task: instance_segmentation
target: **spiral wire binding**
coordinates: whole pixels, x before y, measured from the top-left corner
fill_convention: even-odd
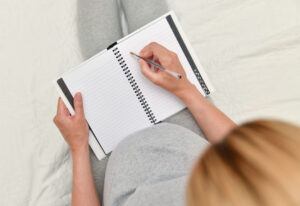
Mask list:
[[[112,50],[116,58],[131,86],[134,92],[142,106],[142,107],[151,123],[155,124],[157,121],[148,103],[134,78],[131,72],[118,48],[119,47],[116,47],[113,49]]]

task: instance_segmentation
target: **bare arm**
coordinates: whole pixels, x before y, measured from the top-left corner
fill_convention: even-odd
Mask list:
[[[188,108],[191,112],[196,120],[198,124],[205,134],[208,140],[213,143],[221,141],[225,136],[227,134],[237,125],[222,112],[212,104],[198,91],[194,85],[191,85],[187,90],[177,93],[178,97],[186,104]]]
[[[55,123],[64,137],[64,138],[69,145],[72,153],[73,165],[73,173],[72,196],[72,206],[80,206],[84,205],[89,206],[101,206],[98,198],[94,181],[90,162],[88,142],[89,129],[84,116],[83,105],[81,94],[77,93],[74,98],[75,114],[74,116],[71,116],[61,99],[59,99],[57,113],[54,119]]]
[[[227,133],[231,131],[237,125],[217,108],[213,105],[197,90],[195,86],[191,84],[187,78],[183,68],[176,54],[172,52],[160,45],[156,43],[151,43],[144,48],[140,53],[141,56],[145,58],[152,58],[153,56],[157,57],[160,64],[166,68],[174,71],[183,75],[183,79],[178,79],[161,70],[152,71],[149,66],[144,60],[140,60],[141,70],[144,75],[154,83],[159,86],[165,89],[179,97],[187,106],[193,115],[196,120],[198,124],[205,134],[207,139],[212,143],[217,142],[223,139]]]
[[[77,153],[72,153],[73,165],[73,173],[72,196],[72,206],[80,206],[85,205],[96,206],[100,206],[100,202],[99,202],[97,194],[91,167],[90,162],[89,152],[89,148],[87,147],[81,151]]]

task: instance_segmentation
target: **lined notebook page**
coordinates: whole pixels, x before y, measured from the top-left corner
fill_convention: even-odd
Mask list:
[[[63,78],[73,97],[76,92],[81,92],[83,96],[85,115],[88,122],[105,152],[108,153],[113,150],[122,139],[128,135],[134,132],[150,126],[150,122],[147,118],[128,81],[123,73],[112,52],[105,52],[105,53],[94,58],[78,68],[66,74]]]
[[[152,42],[156,42],[162,45],[177,54],[182,65],[186,72],[188,79],[201,91],[201,87],[191,68],[191,67],[184,54],[175,36],[166,19],[165,18],[150,26],[130,37],[118,44],[117,48],[118,47],[126,61],[133,75],[138,83],[158,121],[163,120],[186,107],[177,97],[170,93],[155,85],[142,75],[140,71],[140,67],[136,57],[129,54],[130,50],[138,54],[146,45]]]

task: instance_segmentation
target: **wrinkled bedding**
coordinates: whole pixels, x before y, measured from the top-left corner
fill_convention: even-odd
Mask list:
[[[76,13],[76,1],[62,0],[2,0],[0,6],[0,114],[1,139],[0,144],[0,205],[69,205],[71,196],[71,158],[66,144],[53,124],[52,119],[56,111],[57,94],[51,82],[58,75],[79,64],[82,60],[77,34]],[[213,103],[238,123],[258,118],[276,118],[300,125],[300,3],[296,0],[229,0],[225,1],[215,0],[169,0],[170,7],[176,12],[188,36],[216,90],[210,99]]]

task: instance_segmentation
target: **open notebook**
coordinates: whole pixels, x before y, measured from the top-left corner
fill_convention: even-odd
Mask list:
[[[129,54],[130,51],[137,53],[145,46],[151,42],[156,42],[177,53],[180,61],[186,71],[188,79],[194,84],[203,95],[208,95],[212,91],[212,87],[196,57],[179,24],[176,17],[173,12],[169,12],[133,33],[114,43],[106,49],[69,72],[60,76],[56,82],[57,89],[71,114],[74,114],[73,105],[73,97],[76,92],[81,92],[83,96],[86,119],[90,127],[91,132],[89,142],[97,157],[100,159],[106,154],[112,151],[118,144],[122,140],[128,135],[157,123],[185,108],[185,105],[175,96],[152,83],[141,74],[139,64],[136,58]]]

